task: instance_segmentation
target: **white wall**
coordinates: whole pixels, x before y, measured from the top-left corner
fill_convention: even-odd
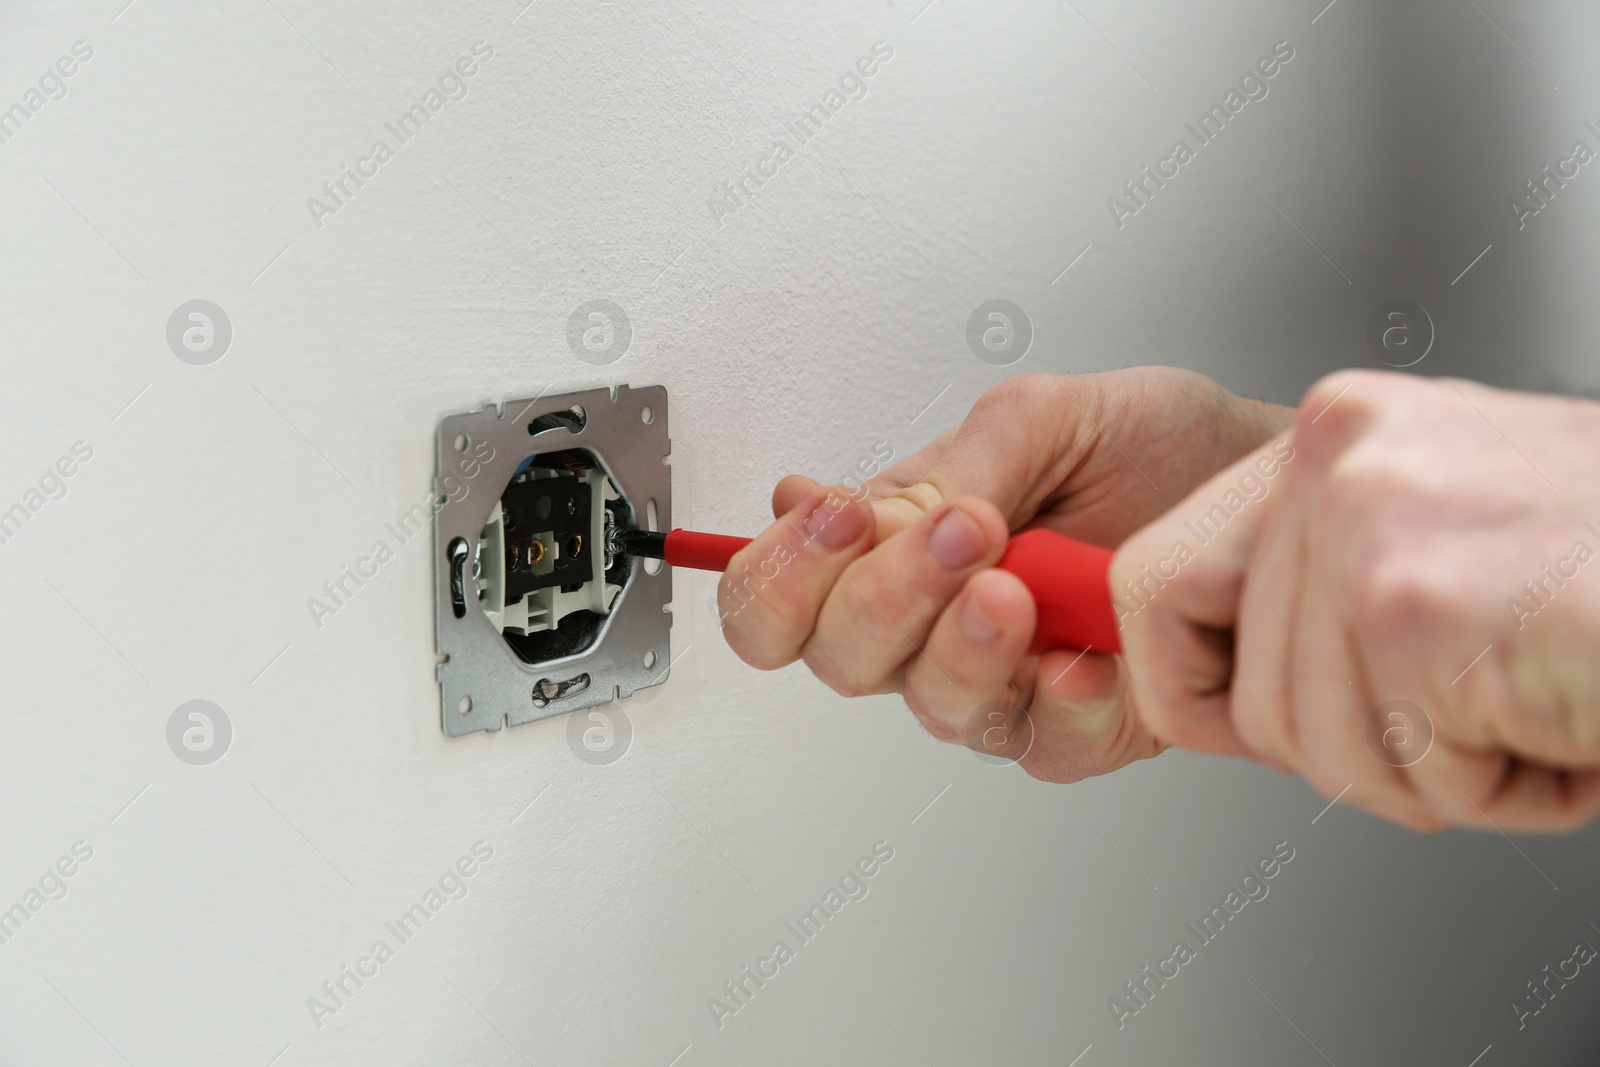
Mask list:
[[[881,440],[907,455],[1006,373],[975,360],[962,337],[972,307],[1002,296],[1028,309],[1038,337],[1018,371],[1175,362],[1281,402],[1331,368],[1376,365],[1361,336],[1371,308],[1399,295],[1429,307],[1441,339],[1420,370],[1545,387],[1592,387],[1594,178],[1587,173],[1519,234],[1503,201],[1584,131],[1596,16],[1577,3],[1384,4],[1254,0],[781,6],[497,0],[462,5],[97,0],[0,9],[0,105],[8,106],[79,39],[94,55],[0,152],[2,509],[80,440],[94,455],[1,551],[0,908],[11,905],[80,840],[94,853],[0,950],[0,1064],[1035,1063],[1128,1064],[1455,1063],[1572,1063],[1600,1040],[1581,986],[1517,1032],[1509,998],[1591,931],[1595,833],[1509,842],[1495,835],[1416,836],[1335,807],[1297,783],[1237,762],[1170,755],[1109,778],[1058,790],[928,740],[893,697],[844,702],[796,669],[763,676],[741,666],[718,637],[710,576],[677,574],[673,678],[629,703],[634,747],[611,767],[574,759],[563,719],[450,741],[437,726],[429,544],[416,540],[319,630],[305,602],[429,489],[435,420],[485,400],[619,380],[671,390],[678,522],[753,532],[782,472],[837,477]],[[1296,56],[1228,130],[1120,231],[1104,202],[1281,39]],[[1120,1032],[1106,1004],[1280,840],[1296,850],[1271,890]],[[719,1030],[706,1004],[878,840],[895,856],[827,929]],[[319,229],[305,203],[479,39],[495,50],[471,84]],[[895,53],[818,137],[720,228],[706,202],[880,39]],[[494,850],[469,887],[319,1028],[306,1001],[387,933],[384,928],[480,840]],[[624,306],[636,333],[625,359],[597,373],[566,350],[567,315],[596,296]],[[219,363],[191,367],[167,350],[164,323],[194,297],[225,308],[235,339]],[[190,767],[167,748],[167,719],[192,698],[222,706],[235,734],[220,762]]]

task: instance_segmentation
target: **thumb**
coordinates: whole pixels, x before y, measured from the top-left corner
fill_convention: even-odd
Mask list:
[[[1042,501],[1065,481],[1086,453],[1095,435],[1086,408],[1096,406],[1088,389],[1075,399],[1056,375],[1038,374],[1014,377],[982,394],[955,432],[933,449],[909,458],[869,482],[882,540],[944,504],[966,495],[987,500],[999,509],[1011,529],[1017,529],[1038,514]]]

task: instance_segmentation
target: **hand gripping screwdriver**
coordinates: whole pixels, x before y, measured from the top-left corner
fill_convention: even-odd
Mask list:
[[[1121,652],[1120,635],[1108,582],[1113,551],[1081,542],[1050,530],[1035,528],[1012,537],[997,566],[1019,577],[1032,594],[1037,606],[1037,625],[1030,653],[1037,654],[1050,649],[1086,649],[1106,653]],[[672,566],[723,572],[735,554],[751,542],[751,538],[691,531],[679,528],[668,532],[617,530],[613,535],[614,549],[633,556],[661,559]]]

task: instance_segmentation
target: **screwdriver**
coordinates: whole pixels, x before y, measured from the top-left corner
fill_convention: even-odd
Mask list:
[[[1109,570],[1114,552],[1037,527],[1012,537],[997,566],[1019,577],[1032,594],[1037,606],[1037,624],[1030,653],[1038,654],[1051,649],[1084,649],[1108,653],[1121,652],[1120,635],[1109,588]],[[668,532],[618,529],[613,535],[614,549],[635,557],[661,559],[670,565],[710,571],[724,571],[735,554],[751,542],[751,538],[691,531],[679,528]]]

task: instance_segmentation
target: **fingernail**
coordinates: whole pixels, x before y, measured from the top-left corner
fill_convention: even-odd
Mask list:
[[[931,553],[940,564],[950,570],[962,570],[978,562],[984,556],[987,546],[985,534],[977,522],[958,507],[952,507],[936,524],[930,536],[929,547]]]
[[[979,605],[977,596],[969,594],[961,614],[961,625],[968,638],[976,643],[986,643],[993,640],[1000,635],[1001,630],[988,616]]]
[[[860,505],[831,494],[805,521],[806,528],[823,547],[831,551],[839,551],[854,543],[860,536],[865,527],[866,518]],[[830,507],[830,501],[843,506]]]

